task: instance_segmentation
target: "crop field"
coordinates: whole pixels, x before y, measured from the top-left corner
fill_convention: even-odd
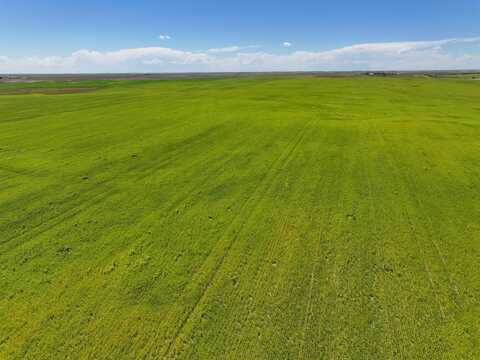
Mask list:
[[[0,84],[0,359],[480,359],[480,82],[462,78],[442,79],[415,77],[263,77],[186,79],[154,81],[94,81]]]

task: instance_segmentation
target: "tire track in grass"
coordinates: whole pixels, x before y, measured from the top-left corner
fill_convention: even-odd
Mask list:
[[[219,159],[214,160],[210,160],[209,163],[214,163],[214,167],[207,166],[207,168],[212,169],[209,173],[203,180],[200,184],[196,183],[189,187],[186,194],[182,195],[177,199],[168,207],[167,214],[173,212],[177,209],[180,209],[181,204],[194,195],[197,194],[199,189],[203,186],[207,184],[212,177],[215,177],[222,173],[226,165],[234,161],[242,152],[230,151],[225,150],[225,152],[231,155],[223,161],[218,161]],[[228,146],[235,149],[238,145],[244,143],[241,139],[237,143]],[[259,143],[264,138],[261,136],[257,136],[253,144]],[[166,223],[171,217],[166,217],[162,223]],[[190,168],[194,168],[199,164],[195,163],[197,164],[191,166]],[[206,260],[198,267],[203,267]],[[153,336],[158,338],[158,332]],[[164,263],[170,260],[166,259]],[[215,150],[214,153],[218,151],[219,150]],[[186,228],[183,229],[186,231]],[[146,353],[145,351],[142,353]]]
[[[309,126],[312,121],[305,124],[295,139],[292,145],[283,152],[277,159],[249,197],[242,206],[238,214],[224,232],[225,235],[221,238],[226,238],[233,228],[237,227],[232,238],[228,241],[225,249],[220,257],[213,266],[213,268],[208,275],[205,283],[201,288],[198,298],[190,309],[183,318],[169,343],[163,353],[162,358],[169,358],[171,354],[175,358],[176,352],[174,347],[189,321],[202,301],[221,267],[245,225],[252,218],[263,198],[269,189],[269,186],[274,180],[278,174],[279,168],[286,162],[290,161],[292,155],[296,150],[304,138]],[[256,200],[254,207],[247,216],[243,216],[244,212],[250,207],[250,203]]]
[[[32,227],[27,232],[21,233],[0,241],[0,246],[5,246],[13,240],[20,240],[24,238],[31,238],[32,241],[35,236],[40,235],[50,230],[64,221],[74,217],[84,210],[85,205],[102,203],[100,202],[118,192],[118,190],[111,189],[109,190],[103,191],[95,195],[90,195],[88,201],[77,201],[69,204],[64,211],[54,215]],[[92,187],[80,194],[83,200],[83,196],[98,189],[94,187]],[[12,245],[10,250],[25,244],[24,242],[19,244],[10,244]]]
[[[333,303],[332,311],[323,313],[324,323],[332,322],[332,328],[322,329],[327,342],[323,347],[322,355],[329,359],[345,358],[347,349],[344,348],[345,342],[345,332],[351,328],[343,328],[344,316],[344,312],[350,310],[342,300],[351,297],[353,291],[348,285],[351,277],[345,277],[344,271],[346,266],[350,267],[350,262],[347,251],[350,248],[354,249],[353,254],[357,252],[359,248],[352,248],[353,244],[352,240],[356,240],[356,235],[352,238],[347,246],[345,237],[353,234],[349,228],[355,226],[345,213],[347,211],[355,216],[359,215],[360,208],[359,199],[355,194],[355,184],[358,174],[356,173],[359,161],[357,157],[353,158],[349,157],[347,163],[350,167],[346,166],[342,168],[342,175],[351,174],[351,176],[342,176],[341,186],[338,191],[342,193],[337,202],[338,214],[332,214],[332,220],[335,226],[330,227],[331,232],[325,233],[325,238],[331,241],[326,242],[330,247],[330,252],[333,256],[331,267],[331,274],[327,279],[326,298],[327,306]],[[318,320],[317,325],[321,326],[323,322]],[[356,150],[354,155],[358,156],[358,150]],[[333,215],[338,215],[337,219]]]
[[[446,320],[446,314],[441,302],[438,290],[438,288],[433,280],[432,273],[427,263],[426,258],[426,250],[422,247],[417,245],[417,248],[422,255],[422,262],[429,282],[435,298],[442,320]],[[418,244],[420,239],[417,233],[415,225],[414,225],[410,214],[406,209],[405,215],[411,229],[412,234],[415,240],[415,243]]]
[[[309,276],[310,278],[307,303],[304,316],[303,315],[302,337],[300,341],[297,356],[298,359],[305,358],[305,349],[307,341],[306,340],[307,334],[311,320],[313,305],[312,307],[313,292],[315,281],[315,275],[319,266],[320,250],[322,242],[324,241],[327,233],[331,230],[334,211],[334,209],[338,204],[340,197],[340,191],[337,191],[336,201],[332,202],[332,206],[328,207],[326,216],[315,246],[312,268]],[[331,170],[326,173],[336,174],[335,178],[332,174],[329,178],[328,185],[324,187],[318,186],[321,188],[330,189],[337,179],[341,179],[343,171],[339,174]],[[341,152],[342,159],[338,160],[337,164],[344,164],[343,152]],[[343,165],[340,169],[344,170]],[[312,228],[314,226],[312,222]],[[318,210],[318,208],[314,211]]]
[[[320,244],[328,232],[330,228],[333,211],[333,207],[330,207],[327,212],[326,221],[319,236],[317,240],[317,244],[315,248],[312,269],[309,276],[310,280],[309,284],[307,306],[306,304],[305,312],[302,323],[302,332],[297,357],[298,359],[306,357],[305,356],[306,339],[312,312],[312,304],[313,290],[315,282],[315,276],[319,263],[318,261],[320,249]]]
[[[443,253],[438,243],[434,238],[435,230],[434,232],[435,227],[432,218],[428,212],[424,212],[426,217],[427,221],[428,232],[431,233],[429,237],[430,241],[434,247],[440,260],[444,271],[447,275],[450,285],[452,291],[453,297],[455,304],[458,308],[462,308],[464,301],[461,297],[458,287],[458,283],[452,273],[449,269]],[[417,205],[421,208],[425,209],[424,203],[416,196]],[[439,153],[446,154],[445,147],[441,147]],[[449,224],[453,223],[451,218],[449,216],[446,220]]]
[[[117,191],[110,190],[106,192],[101,192],[96,196],[91,196],[88,198],[88,202],[81,202],[77,201],[67,212],[63,212],[52,218],[48,218],[48,223],[43,223],[36,227],[35,231],[22,234],[22,236],[27,236],[33,239],[33,238],[42,234],[50,230],[59,224],[64,222],[68,219],[72,218],[85,210],[85,205],[88,205],[90,207],[103,201],[110,195],[114,194],[119,192]],[[181,198],[182,199],[177,200],[176,204],[181,203],[184,199],[189,197],[194,192],[195,188],[193,185],[190,190],[186,196]],[[216,161],[216,171],[220,170],[224,166],[224,162]],[[92,187],[86,191],[89,192],[96,190],[98,188]],[[225,163],[231,160],[230,158],[225,159]],[[207,177],[203,183],[204,183],[209,179]],[[79,203],[83,207],[78,208]],[[171,206],[176,207],[175,203]],[[193,167],[198,164],[196,164],[191,167]],[[40,256],[41,254],[36,255]]]
[[[80,200],[77,201],[72,204],[66,205],[66,210],[45,220],[40,222],[29,231],[30,234],[40,228],[46,227],[45,232],[51,227],[46,224],[59,218],[61,220],[54,223],[57,224],[62,221],[63,217],[67,218],[68,213],[77,209],[77,205],[84,205],[89,203],[87,202],[82,202],[83,198],[91,192],[93,192],[97,190],[99,186],[106,187],[114,183],[117,178],[115,174],[107,168],[106,172],[110,175],[104,180],[91,185],[85,190],[77,194]],[[138,181],[144,179],[157,171],[161,168],[173,162],[176,159],[172,157],[166,157],[156,166],[151,167],[151,162],[142,163],[141,165],[132,166],[128,169],[128,173],[134,171],[132,170],[143,171],[147,170],[147,173],[136,179]],[[2,245],[18,238],[22,238],[25,233],[20,233],[5,239],[0,239],[0,245]],[[16,221],[12,224],[6,224],[1,227],[20,225],[25,220],[21,219]],[[51,191],[58,187],[57,183],[46,187]],[[33,199],[40,200],[43,196],[44,191],[42,191]],[[95,172],[95,168],[87,170],[87,173]],[[77,195],[73,194],[67,199],[71,199]],[[171,150],[174,150],[175,146],[171,147],[166,147]],[[100,173],[95,175],[98,176],[104,175]],[[45,231],[38,230],[40,234]],[[62,203],[66,203],[64,199],[62,199]],[[17,203],[19,201],[13,201],[13,204]],[[170,150],[166,152],[170,155]],[[190,145],[193,147],[196,143]],[[203,131],[200,136],[204,135]],[[112,192],[110,190],[106,192]]]
[[[413,240],[416,245],[417,250],[420,255],[421,253],[421,260],[425,273],[427,280],[430,285],[430,291],[432,292],[437,308],[439,316],[440,314],[441,321],[445,321],[447,317],[445,310],[440,299],[438,288],[435,284],[433,279],[432,272],[428,264],[426,259],[427,257],[426,252],[424,247],[419,246],[421,238],[418,234],[415,226],[412,220],[412,216],[406,207],[404,210],[404,216],[406,220],[409,225]],[[415,346],[419,344],[414,343]],[[433,342],[429,343],[433,345]]]
[[[203,165],[211,170],[205,178],[202,183],[202,185],[207,183],[212,177],[217,175],[222,172],[223,167],[230,162],[234,161],[232,157],[238,156],[238,152],[231,152],[227,151],[226,150],[227,154],[232,154],[232,156],[227,156],[227,158],[220,162],[219,159],[209,160],[208,163],[213,163],[214,166],[210,167],[210,165]],[[184,201],[196,193],[198,189],[198,183],[191,185],[188,190],[186,195],[180,195],[180,197],[174,201],[172,205],[167,209],[167,213],[173,211],[177,207]],[[199,166],[203,161],[198,161],[192,165],[188,167],[192,169]],[[226,144],[227,147],[234,147],[238,144],[236,142],[232,145]],[[261,138],[257,137],[256,142]],[[169,221],[166,217],[164,221]],[[142,241],[140,239],[137,243]]]
[[[430,296],[426,300],[432,310],[428,312],[428,318],[422,318],[424,328],[420,328],[418,318],[412,325],[413,336],[408,334],[406,339],[410,348],[403,347],[407,358],[413,353],[418,353],[420,349],[425,353],[426,351],[431,352],[433,348],[441,355],[445,350],[445,342],[438,330],[439,328],[435,321],[438,317],[440,325],[446,323],[451,317],[442,302],[441,298],[442,296],[439,284],[435,284],[434,275],[440,277],[441,271],[434,272],[429,264],[427,248],[429,242],[432,248],[432,255],[437,255],[435,259],[439,262],[440,269],[442,264],[438,256],[435,252],[435,248],[430,238],[431,233],[426,227],[421,235],[417,229],[423,225],[419,221],[419,215],[415,216],[415,209],[422,215],[426,215],[417,196],[419,189],[416,185],[417,183],[409,171],[401,171],[401,165],[392,151],[393,147],[392,143],[386,141],[380,132],[383,142],[391,146],[386,146],[387,152],[395,166],[392,166],[392,171],[397,179],[403,179],[403,185],[404,193],[410,196],[410,205],[407,203],[402,206],[402,214],[410,230],[411,239],[418,255],[420,268],[416,275],[424,275],[424,281],[428,281],[424,288],[430,289],[427,294]],[[429,238],[427,242],[423,242],[424,238]],[[430,255],[431,263],[434,259]],[[414,223],[414,219],[417,219],[417,224]],[[450,298],[445,294],[446,298]]]
[[[261,290],[262,280],[266,279],[268,275],[268,271],[264,272],[262,270],[269,264],[271,264],[270,260],[274,255],[274,251],[269,251],[265,260],[262,258],[264,266],[258,268],[255,274],[256,283],[253,294],[257,295],[252,297],[261,299],[262,292]],[[320,204],[320,201],[315,201],[318,197],[318,189],[324,189],[328,193],[331,188],[329,183],[334,183],[335,178],[328,176],[322,176],[322,181],[317,181],[316,183],[315,190],[311,190],[311,196],[310,200],[315,204]],[[307,226],[308,230],[304,233],[310,233],[312,229],[318,228],[318,223],[313,220],[311,213],[318,211],[318,206],[313,205],[313,208],[309,209],[310,214]],[[246,319],[249,319],[251,314],[255,312],[255,306],[252,300],[248,306],[247,304],[248,311],[247,315],[243,316],[242,324]],[[238,349],[241,349],[241,344],[245,348],[250,345],[243,343],[239,337],[236,344],[231,352],[236,353]],[[327,230],[331,217],[332,216],[322,217],[326,223],[324,228],[322,228],[323,232],[327,232]],[[286,233],[286,226],[282,226],[282,234]],[[317,250],[322,242],[320,241],[316,241]],[[318,170],[318,173],[323,175],[326,172]],[[330,209],[329,215],[333,212],[333,205]],[[275,245],[279,245],[278,241],[274,242],[270,241]],[[309,311],[308,309],[303,318],[306,318]],[[312,263],[315,264],[316,257],[314,256]],[[338,160],[337,164],[341,164],[343,162]],[[325,162],[326,166],[328,166],[328,162]],[[328,136],[328,132],[324,135]],[[328,170],[325,174],[329,174]],[[300,348],[302,345],[300,340],[300,342]],[[288,218],[288,215],[284,216]],[[319,236],[323,238],[323,235]],[[239,272],[238,268],[236,272]],[[308,304],[307,307],[311,307]]]
[[[88,201],[76,201],[68,210],[51,217],[46,221],[36,226],[29,231],[25,233],[18,235],[18,237],[28,237],[32,240],[36,237],[54,228],[61,223],[63,223],[67,220],[72,218],[81,213],[87,208],[91,208],[93,206],[101,203],[113,195],[121,191],[118,190],[111,189],[107,191],[100,191],[96,196],[88,195]],[[195,191],[196,187],[192,186],[186,195],[178,199],[171,205],[167,211],[168,212],[176,208],[179,204],[192,195]],[[218,171],[227,162],[232,159],[228,159],[224,162],[216,161],[215,163],[217,166],[215,171]],[[94,187],[87,190],[87,194],[98,189]],[[201,183],[203,184],[207,182],[208,178],[207,178]],[[86,195],[83,192],[82,195]],[[139,203],[141,200],[137,200]]]
[[[96,164],[90,168],[82,170],[80,174],[71,175],[71,177],[76,177],[85,173],[94,174],[97,176],[108,174],[109,176],[99,184],[107,184],[116,179],[117,173],[112,173],[111,165],[121,164],[120,171],[129,173],[133,171],[142,171],[149,170],[151,173],[159,169],[152,167],[152,161],[145,161],[128,166],[123,167],[125,160],[130,159],[130,154],[107,163]],[[208,128],[189,135],[185,138],[179,141],[165,144],[160,144],[162,152],[160,158],[155,158],[155,160],[160,160],[159,167],[165,166],[176,159],[171,156],[178,152],[179,147],[183,151],[197,145],[204,138],[217,130],[228,121],[224,121],[213,128]],[[181,123],[161,128],[160,133],[151,137],[167,136],[170,132],[186,126],[190,124],[187,120]],[[37,176],[35,172],[16,171],[16,175]],[[59,185],[53,184],[41,191],[37,192],[36,200],[41,197],[43,192]],[[141,150],[145,152],[158,147],[158,143]],[[11,203],[16,204],[19,200],[12,200]],[[103,151],[107,153],[111,150],[107,149]],[[15,169],[10,169],[13,174]],[[2,204],[7,207],[10,204]],[[137,144],[130,146],[133,147],[139,145]],[[31,198],[27,200],[31,203]],[[144,138],[142,142],[146,142]],[[115,146],[119,146],[118,142]]]
[[[406,206],[405,205],[402,213],[406,220],[411,233],[413,234],[413,239],[417,249],[417,253],[423,254],[420,267],[425,271],[426,279],[432,288],[431,289],[435,296],[435,299],[440,313],[443,314],[443,309],[439,300],[432,278],[431,271],[427,263],[424,249],[418,246],[419,240],[414,223],[413,223],[411,215]],[[397,184],[407,192],[412,193],[412,191],[408,191],[409,185],[409,176],[405,175],[400,169],[399,163],[396,157],[392,151],[392,143],[386,140],[383,132],[381,132],[375,124],[374,129],[378,135],[379,138],[382,143],[384,149],[386,149],[385,154],[390,158],[390,170],[396,179],[403,179],[403,186],[401,182]],[[415,329],[414,337],[416,337],[417,325],[413,328]],[[400,348],[398,348],[400,354]],[[405,351],[408,351],[404,348]]]
[[[448,269],[444,256],[441,252],[437,242],[433,238],[433,226],[431,218],[426,211],[421,212],[427,219],[426,227],[427,237],[443,269],[450,284],[449,288],[451,292],[453,301],[456,306],[460,307],[458,300],[459,295],[456,283],[451,273]],[[409,172],[403,174],[398,170],[398,174],[406,180],[406,183],[409,188],[409,192],[415,204],[417,209],[425,209],[422,202],[417,195],[418,192],[414,190],[417,186],[416,178],[411,176]],[[446,313],[439,299],[438,286],[435,286],[435,282],[433,281],[432,272],[426,261],[426,252],[424,248],[420,248],[423,255],[424,266],[433,290],[436,295],[436,297],[443,320],[446,320]],[[410,214],[407,213],[409,223],[411,228],[415,229]],[[414,235],[418,240],[417,230],[413,230]],[[380,137],[384,143],[386,143],[382,135],[380,133]],[[416,241],[414,242],[417,244],[420,242]]]
[[[379,206],[375,206],[375,202],[372,202],[372,194],[376,193],[374,182],[372,182],[371,171],[379,170],[380,178],[387,179],[386,174],[390,173],[392,178],[397,180],[396,184],[392,186],[395,194],[402,193],[398,189],[404,187],[398,179],[407,179],[399,170],[399,166],[393,153],[385,140],[382,132],[378,127],[377,121],[373,120],[370,130],[372,137],[379,140],[381,146],[375,150],[383,149],[387,150],[381,153],[387,157],[383,158],[376,157],[375,162],[377,169],[371,168],[365,171],[365,177],[367,181],[369,197],[369,207],[374,219],[380,219],[385,220],[392,216],[385,213],[391,204],[394,208],[398,204],[397,200],[390,199],[386,194],[378,193],[376,197],[381,196],[381,201],[387,200],[388,202]],[[402,342],[405,338],[405,321],[396,325],[393,320],[398,319],[394,301],[385,296],[386,285],[390,285],[390,291],[395,291],[395,284],[390,280],[381,277],[380,286],[380,292],[383,296],[378,299],[383,306],[385,317],[378,320],[384,321],[386,332],[389,336],[384,338],[388,341],[389,347],[386,342],[382,347],[382,355],[401,359],[408,358],[407,350]],[[387,264],[392,262],[396,264],[399,257],[398,252],[390,253],[389,257],[385,250],[391,250],[396,248],[396,244],[390,244],[386,238],[391,240],[389,236],[385,236],[385,231],[388,227],[382,230],[378,225],[378,221],[372,221],[373,231],[371,234],[381,251],[381,263]],[[432,272],[428,265],[423,257],[420,269],[426,270],[428,280],[432,286],[431,277]],[[414,236],[417,236],[413,222],[409,213],[407,211],[406,218],[406,223],[410,230],[415,232]],[[380,186],[379,191],[383,186],[387,191],[391,183],[384,180],[375,184]],[[401,305],[404,305],[404,300],[400,300]],[[405,216],[405,211],[400,212]],[[404,252],[400,254],[407,256]],[[390,351],[389,355],[384,353]],[[394,220],[393,225],[397,224]],[[370,162],[363,161],[366,164]]]
[[[92,187],[81,194],[83,200],[85,195],[89,196],[88,201],[76,201],[65,209],[64,211],[52,216],[29,229],[29,231],[15,235],[0,241],[0,245],[4,246],[11,241],[21,239],[27,237],[34,237],[42,234],[53,228],[64,221],[69,219],[82,212],[85,206],[90,204],[93,205],[101,202],[101,201],[118,192],[118,190],[112,190],[112,189],[93,195],[88,195],[91,192],[98,189],[97,187]],[[13,246],[15,248],[22,244],[18,244]],[[98,185],[103,185],[103,183],[99,183]],[[78,206],[82,204],[82,208]]]
[[[232,155],[221,161],[218,159],[214,160],[210,160],[209,163],[213,163],[215,166],[211,167],[207,166],[211,170],[207,176],[199,183],[195,183],[190,186],[185,194],[180,196],[168,207],[167,211],[167,215],[172,214],[176,209],[180,209],[182,203],[189,199],[193,197],[193,195],[197,194],[199,189],[206,185],[212,178],[217,176],[222,173],[222,169],[229,163],[235,160],[236,152],[226,152]],[[160,264],[157,264],[158,267],[163,268],[169,267],[165,264],[172,259],[164,258],[165,261]],[[168,223],[168,221],[172,218],[168,216],[163,219],[162,224]],[[137,245],[143,242],[140,240],[131,245],[131,248],[133,248]],[[195,168],[198,164],[197,163],[190,168]],[[118,329],[119,334],[124,330]],[[187,231],[187,229],[183,227],[183,232]],[[129,326],[128,321],[126,324],[127,328]],[[204,265],[202,264],[200,267]]]
[[[32,307],[45,308],[46,304],[52,309],[55,304],[54,299],[62,298],[66,291],[66,288],[61,283],[57,289],[56,287],[54,293],[50,292],[47,292],[37,295],[34,299],[30,300],[29,305],[25,304],[25,308],[19,313],[23,316],[19,318],[28,318],[24,313],[32,312]],[[43,313],[42,316],[35,316],[29,318],[29,322],[25,322],[21,327],[16,327],[15,331],[9,333],[6,340],[14,341],[18,334],[28,325],[28,332],[35,334],[35,331],[42,328],[41,324],[46,321],[45,320],[47,313]],[[40,232],[36,233],[35,236],[45,233],[54,228],[59,224],[64,222],[87,210],[83,207],[61,218],[53,224],[49,224],[48,228],[44,229]],[[107,198],[118,193],[118,191],[111,191],[107,193],[102,193],[88,202],[88,209],[103,202]],[[45,253],[52,250],[52,247],[48,246],[40,246],[33,249],[39,249],[40,252],[28,258],[29,263],[33,259],[41,257]],[[69,277],[69,289],[74,288],[77,283],[81,283],[85,279],[79,276],[79,269],[75,269],[76,274],[74,278]],[[62,307],[68,307],[70,303],[64,303]],[[78,300],[72,298],[69,302],[74,302]],[[22,335],[26,338],[30,338],[30,336]],[[36,240],[36,239],[32,237],[31,241]],[[72,266],[79,265],[77,264],[72,264]],[[52,302],[49,306],[49,302]]]
[[[405,206],[404,211],[404,215],[409,227],[419,254],[422,254],[421,259],[424,270],[436,303],[442,321],[445,321],[446,317],[446,312],[440,300],[438,289],[433,279],[432,272],[427,262],[427,257],[425,247],[420,246],[421,240],[412,219],[410,211]],[[400,166],[395,156],[389,150],[388,153],[396,166],[392,170],[396,172],[398,178],[403,178],[407,190],[416,205],[419,205],[415,189],[415,182],[410,174],[400,171]],[[384,143],[386,143],[384,139]]]
[[[233,160],[231,157],[227,157],[224,161],[218,161],[218,159],[209,161],[215,164],[214,170],[210,172],[205,178],[200,185],[201,186],[208,182],[211,177],[217,175],[225,165],[225,164]],[[171,205],[167,211],[168,212],[172,211],[177,207],[185,200],[193,195],[198,189],[199,184],[197,183],[190,187],[186,195],[182,196],[178,199]],[[135,244],[140,243],[145,239],[141,238],[135,242]],[[199,165],[196,162],[194,165],[189,167],[194,168]],[[168,218],[164,218],[164,222],[168,221]],[[60,222],[66,220],[62,218]],[[141,228],[140,224],[138,227]],[[128,244],[131,245],[131,243]]]
[[[457,284],[453,277],[452,273],[448,268],[445,258],[437,242],[433,237],[433,223],[431,218],[426,211],[424,213],[426,220],[426,227],[429,234],[428,238],[431,244],[435,250],[437,258],[439,259],[445,273],[450,284],[450,289],[452,293],[453,297],[452,298],[456,306],[460,308],[461,306],[458,299],[460,296]],[[418,208],[421,209],[425,209],[422,202],[414,193],[414,199]],[[415,184],[414,179],[411,183]]]
[[[78,297],[73,296],[63,297],[69,293],[76,293],[80,286],[84,286],[90,283],[92,271],[85,272],[83,268],[78,269],[74,264],[69,264],[70,270],[76,275],[68,277],[68,288],[63,282],[51,284],[55,291],[46,293],[35,299],[36,304],[34,307],[54,309],[56,314],[66,312],[67,310],[76,307],[74,306],[78,301]],[[39,339],[38,335],[41,329],[47,329],[50,325],[50,320],[47,313],[43,313],[42,316],[36,316],[32,318],[33,324],[29,323],[28,334],[23,336],[25,338],[24,343],[28,347],[31,343],[38,349]],[[93,275],[101,274],[101,270],[105,268],[105,264],[112,263],[107,259],[111,258],[111,253],[101,257],[95,256],[95,264],[90,267],[94,268]],[[129,244],[131,239],[138,239],[133,230],[124,234],[125,239],[123,243]],[[71,318],[61,317],[58,318],[65,322],[71,320]],[[22,312],[26,313],[31,312],[31,306]],[[85,309],[87,305],[82,305],[81,308],[77,306],[77,311],[82,308]],[[102,297],[97,300],[102,303],[106,298]],[[104,287],[97,287],[96,290],[104,291]],[[95,311],[101,308],[102,304],[98,304]],[[108,278],[108,285],[112,284],[111,278]],[[56,345],[66,346],[65,342]],[[143,224],[139,223],[137,227],[141,228]],[[62,299],[61,304],[55,299]],[[105,279],[104,284],[107,284],[107,279]],[[112,331],[110,335],[116,335]],[[42,346],[49,346],[43,343]],[[116,310],[114,308],[110,314]],[[95,355],[90,358],[96,358]]]
[[[260,204],[264,195],[267,190],[267,185],[275,179],[277,175],[275,171],[277,167],[285,162],[289,162],[291,156],[303,139],[303,138],[308,127],[308,122],[300,134],[300,135],[289,151],[282,153],[261,181],[250,197],[247,200],[242,207],[239,213],[227,230],[223,233],[228,233],[230,228],[234,226],[236,221],[240,218],[244,210],[249,207],[250,203],[257,193],[258,192],[260,196],[256,203],[255,208]],[[214,268],[212,278],[208,282],[199,300],[195,305],[195,308],[201,301],[212,281],[218,271],[236,239],[239,235],[243,227],[253,215],[255,209],[250,214],[239,226],[238,230],[234,232],[235,234],[232,240],[220,260],[217,267]],[[264,182],[265,184],[264,189],[259,190]],[[186,320],[185,322],[182,327],[186,326]],[[195,309],[193,309],[191,313],[192,315]]]
[[[261,288],[262,282],[268,277],[269,271],[263,271],[267,266],[271,266],[272,260],[276,255],[274,250],[278,248],[279,243],[278,239],[283,239],[283,235],[287,233],[287,227],[285,219],[291,216],[286,212],[279,223],[283,223],[279,237],[273,236],[272,235],[270,241],[264,247],[269,249],[265,256],[261,257],[263,266],[259,265],[256,270],[254,276],[255,282],[254,289],[252,292],[255,296],[251,295],[252,298],[258,298],[262,295],[264,288]],[[247,310],[245,315],[237,321],[243,324],[250,318],[255,309],[255,306],[253,300],[246,306]],[[236,353],[242,343],[240,338],[236,338],[238,339],[231,352]],[[282,168],[284,168],[296,158],[292,155],[290,159],[283,164]],[[317,189],[321,188],[322,182],[318,182],[316,188]],[[242,271],[237,268],[235,272],[239,273]],[[313,224],[311,221],[310,228],[313,228]],[[316,194],[315,190],[312,194]]]
[[[392,301],[390,297],[385,297],[385,290],[390,291],[396,291],[395,287],[391,289],[392,282],[380,282],[383,296],[384,308],[387,321],[386,326],[390,335],[391,344],[393,344],[393,348],[390,356],[397,357],[401,359],[408,358],[408,350],[405,345],[405,334],[409,337],[408,328],[411,324],[406,325],[405,321],[398,324],[399,330],[394,324],[392,327],[392,319],[396,318],[394,314],[398,310],[395,306],[396,301]],[[406,179],[400,171],[397,159],[392,151],[392,143],[386,140],[383,131],[378,128],[378,124],[375,120],[372,124],[372,129],[380,143],[380,149],[386,149],[382,153],[385,157],[383,164],[385,164],[384,170],[392,175],[391,177],[397,181],[392,184],[394,199],[385,197],[394,208],[401,211],[401,215],[405,216],[405,212],[398,207],[399,199],[395,199],[395,194],[399,194],[403,193],[399,189],[405,188],[405,184],[400,181]],[[394,249],[394,253],[391,257],[391,260],[396,259],[403,260],[400,256],[406,257],[408,253],[404,253],[402,250],[398,250],[398,245],[394,243],[390,245],[384,241],[381,248],[383,257],[385,260],[385,248]],[[391,215],[388,215],[385,210],[386,206],[380,208],[383,219],[391,220]],[[396,303],[400,302],[401,308],[405,310],[405,300],[399,298],[397,293],[396,300],[401,299]],[[421,264],[418,264],[420,271],[426,269],[423,258]],[[409,217],[407,223],[410,230],[414,227]],[[391,225],[386,225],[384,232],[388,229]],[[392,223],[395,228],[396,224],[394,220]],[[375,229],[378,223],[374,222]],[[416,332],[417,328],[415,325],[414,329]],[[406,299],[408,305],[409,298]],[[389,311],[393,308],[393,312]],[[380,184],[385,184],[385,181]]]
[[[311,204],[308,211],[311,212],[307,220],[307,230],[304,232],[307,234],[311,233],[311,230],[317,228],[320,224],[313,220],[311,213],[321,211],[324,209],[318,207],[318,205],[323,202],[323,198],[318,199],[318,189],[326,191],[323,195],[328,195],[331,189],[331,185],[342,176],[330,169],[330,163],[324,159],[321,160],[326,166],[317,172],[322,175],[321,177],[322,181],[317,181],[316,183],[315,190],[311,190],[311,199],[309,199]],[[331,222],[336,202],[326,209],[327,217],[322,217],[322,221],[319,223],[325,223],[323,227],[321,227],[319,239],[317,239],[318,234],[314,236],[317,241],[313,241],[315,244],[317,250],[315,251],[318,255],[320,246],[325,235],[331,227]],[[303,317],[304,332],[306,332],[308,327],[308,323],[313,314],[311,310],[313,307],[311,304],[313,296],[313,282],[308,297],[309,298],[306,310]],[[305,344],[301,338],[294,343],[298,343],[298,351],[295,345],[286,352],[296,353],[299,357]],[[319,260],[318,256],[314,255],[311,264],[316,269],[312,269],[312,273],[315,274],[318,268]],[[257,279],[255,294],[262,294],[260,290],[261,282]],[[250,313],[255,313],[255,309],[253,301],[250,306],[249,313],[246,318],[249,318]],[[342,160],[335,159],[335,164],[342,166],[343,162],[343,157]],[[302,320],[299,321],[298,331],[301,332],[302,324],[301,326]],[[277,289],[278,285],[272,288],[272,284],[268,283],[267,285],[272,289]],[[341,192],[334,192],[338,200]],[[234,348],[234,351],[241,347],[237,344]],[[243,342],[244,347],[249,347],[248,343]],[[324,135],[328,138],[329,133],[327,130]],[[268,274],[264,273],[263,279],[265,279]],[[343,152],[337,152],[342,156]],[[306,339],[306,333],[302,336]],[[320,143],[323,140],[317,139]],[[272,290],[270,291],[273,293],[276,291]],[[331,176],[336,173],[335,177]],[[268,260],[264,262],[268,264]],[[309,267],[307,264],[305,268]],[[259,269],[258,271],[262,274]]]
[[[35,227],[33,231],[22,234],[22,238],[26,238],[27,241],[16,246],[15,249],[16,250],[22,246],[29,244],[33,241],[39,236],[45,234],[59,225],[64,223],[67,221],[72,219],[81,213],[85,211],[85,206],[77,208],[73,207],[66,212],[62,213],[55,217],[53,222],[49,220],[45,225],[40,228],[39,226]],[[109,198],[118,193],[118,191],[110,190],[89,199],[88,207],[94,206],[100,204]],[[41,256],[45,252],[52,250],[49,248],[45,248],[44,252],[38,253],[34,256],[29,257],[28,261]],[[83,206],[86,203],[82,203]]]
[[[390,339],[392,347],[390,356],[395,356],[395,354],[400,354],[399,358],[403,358],[400,351],[401,347],[398,341],[398,337],[396,333],[396,328],[392,326],[393,320],[392,322],[393,317],[389,309],[388,304],[385,304],[384,308],[385,314],[387,320],[386,325],[389,335],[388,341]],[[379,207],[375,205],[373,201],[374,187],[372,182],[372,178],[370,173],[370,169],[365,169],[365,177],[367,181],[369,205],[370,212],[373,216],[374,219],[378,219],[381,214],[384,219],[385,215],[385,206],[380,206],[380,212],[378,210]],[[372,237],[375,239],[376,243],[382,244],[381,248],[383,254],[383,258],[385,258],[385,243],[380,236],[380,232],[377,220],[372,221],[373,227]],[[371,129],[370,129],[372,137],[377,138],[381,141],[384,148],[387,147],[381,132],[378,128],[375,120],[373,120]],[[365,160],[364,164],[374,163]],[[384,346],[382,349],[384,352],[388,350]],[[374,162],[378,163],[378,159]],[[383,161],[382,165],[386,163]]]

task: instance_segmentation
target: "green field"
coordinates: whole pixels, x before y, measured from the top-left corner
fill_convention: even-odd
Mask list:
[[[15,84],[0,84],[0,359],[467,359],[480,359],[480,81],[399,77],[374,78],[256,77],[251,78]]]

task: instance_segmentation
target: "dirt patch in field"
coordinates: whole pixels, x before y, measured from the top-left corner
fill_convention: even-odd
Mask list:
[[[74,88],[34,88],[12,89],[0,89],[0,95],[14,95],[37,94],[45,94],[49,95],[64,94],[68,94],[88,92],[98,90],[98,88],[90,87],[76,87]]]

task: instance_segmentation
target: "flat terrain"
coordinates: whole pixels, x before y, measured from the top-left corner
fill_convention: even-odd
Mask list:
[[[109,81],[45,82],[0,85],[0,359],[472,359],[480,359],[480,82],[461,79],[353,77],[339,78],[293,77],[246,77],[147,81]]]

